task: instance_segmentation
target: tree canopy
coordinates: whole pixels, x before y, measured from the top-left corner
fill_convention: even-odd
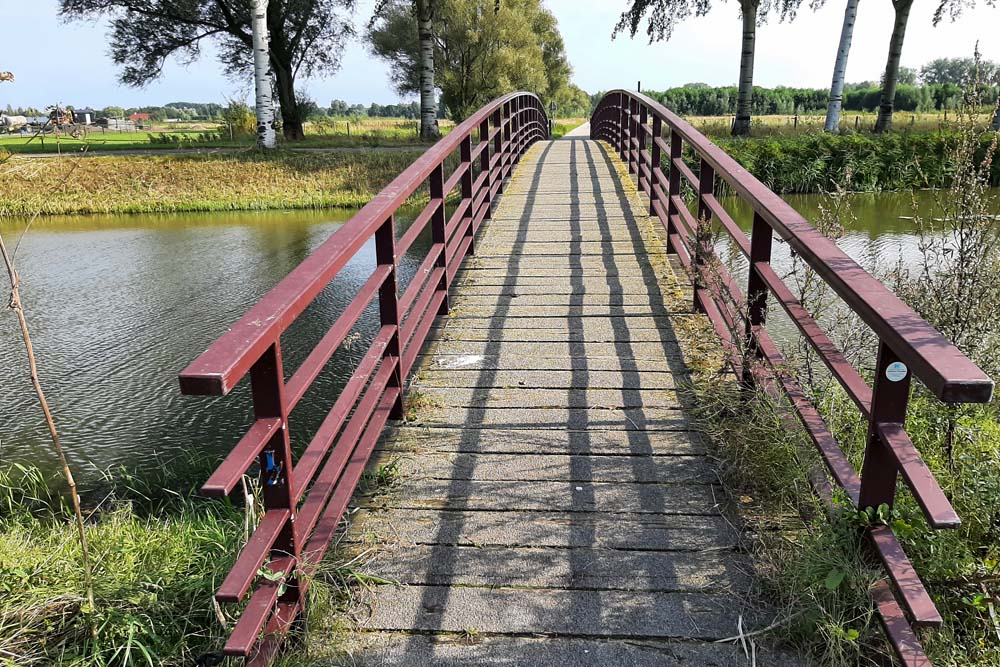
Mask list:
[[[504,0],[499,4],[494,0],[437,0],[434,20],[435,58],[435,82],[442,92],[442,100],[452,118],[462,119],[493,98],[515,90],[531,90],[551,99],[568,84],[571,71],[554,16],[536,0]],[[400,94],[419,93],[419,45],[412,3],[405,0],[389,0],[367,34],[372,51],[392,65],[392,83]]]
[[[958,86],[965,86],[975,81],[978,75],[979,81],[986,84],[993,83],[1000,74],[1000,68],[995,62],[984,60],[977,63],[974,58],[938,58],[924,65],[920,70],[920,80],[926,84],[950,84]]]
[[[158,78],[167,59],[172,56],[186,63],[198,60],[204,40],[212,40],[218,48],[222,66],[228,75],[248,79],[252,72],[251,4],[242,0],[60,0],[60,13],[67,18],[111,17],[110,49],[113,61],[121,67],[120,79],[127,85],[142,86]],[[353,32],[352,24],[342,15],[354,7],[356,0],[286,0],[270,3],[267,14],[272,62],[286,138],[301,137],[301,118],[298,112],[294,83],[297,75],[336,71],[344,42]]]

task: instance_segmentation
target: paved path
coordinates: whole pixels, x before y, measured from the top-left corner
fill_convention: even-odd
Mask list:
[[[643,213],[631,184],[623,185],[604,146],[586,139],[572,138],[537,144],[524,159],[453,287],[452,316],[435,330],[421,360],[413,389],[418,397],[417,422],[392,430],[381,445],[381,461],[398,458],[402,484],[388,497],[360,511],[348,538],[384,549],[366,569],[398,584],[377,586],[363,619],[363,664],[415,667],[425,665],[723,666],[752,664],[734,643],[714,643],[746,629],[765,627],[773,618],[748,604],[752,565],[738,550],[738,533],[724,513],[725,500],[700,437],[691,430],[674,388],[686,371],[672,328],[679,318],[691,317],[686,289],[674,275],[653,222]],[[756,664],[796,664],[763,649]]]

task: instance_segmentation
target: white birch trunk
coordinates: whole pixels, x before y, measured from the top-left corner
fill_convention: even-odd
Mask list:
[[[894,101],[898,80],[898,75],[902,51],[908,19],[913,0],[894,0],[895,19],[893,32],[891,37],[886,69],[884,74],[881,101],[874,131],[879,134],[890,129],[892,123],[894,108]]]
[[[732,132],[734,136],[750,134],[751,120],[756,28],[758,5],[758,0],[744,0],[741,5],[743,28],[742,45],[738,96],[736,116],[733,123]]]
[[[435,92],[434,34],[433,29],[433,0],[416,0],[415,4],[417,13],[418,31],[420,46],[420,99],[421,113],[420,136],[425,139],[433,139],[440,136],[439,128],[437,120],[437,108]]]
[[[827,114],[824,128],[826,132],[837,132],[839,128],[848,58],[851,46],[856,19],[859,0],[848,0],[846,7],[838,51],[834,69]]]
[[[263,149],[274,149],[276,145],[276,138],[272,80],[267,22],[268,0],[251,0],[253,4],[252,11],[252,28],[255,84],[255,111],[257,126],[257,146]]]

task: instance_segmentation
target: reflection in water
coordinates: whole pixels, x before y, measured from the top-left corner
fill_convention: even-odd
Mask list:
[[[324,211],[53,218],[36,220],[17,254],[23,280],[23,297],[38,354],[42,379],[72,460],[85,483],[110,466],[121,465],[141,472],[199,458],[208,467],[227,453],[252,419],[246,385],[224,399],[180,396],[176,375],[305,257],[349,219],[353,211]],[[15,317],[0,317],[0,355],[4,370],[0,396],[0,463],[17,461],[54,467],[41,416],[32,394]],[[859,261],[874,252],[883,264],[912,263],[917,257],[912,222],[901,217],[913,215],[910,194],[856,195],[853,206],[858,219],[839,244]],[[349,302],[375,265],[374,246],[369,242],[283,337],[286,374],[294,370]],[[303,447],[363,354],[377,327],[377,314],[373,306],[292,415],[294,446]],[[430,244],[426,231],[401,264],[401,283],[404,287]],[[818,196],[794,196],[787,200],[808,218],[817,217]],[[920,213],[930,216],[931,193],[916,193]],[[751,212],[726,202],[739,222],[748,226]],[[788,246],[776,243],[775,263],[787,267]],[[10,239],[19,234],[24,222],[0,226]],[[414,215],[398,216],[399,234]],[[721,242],[722,255],[735,256],[735,249]]]
[[[180,371],[352,215],[353,211],[325,211],[156,216],[107,216],[38,220],[26,235],[17,257],[23,280],[23,298],[45,387],[66,447],[84,482],[96,479],[100,471],[119,464],[140,472],[191,460],[217,461],[229,450],[251,421],[247,386],[223,399],[180,396],[177,380]],[[41,414],[31,391],[21,339],[15,318],[3,316],[0,320],[0,355],[5,370],[0,398],[0,465],[15,461],[55,467]],[[374,244],[369,242],[323,292],[283,338],[286,374],[294,370],[350,301],[375,265]],[[351,339],[338,353],[293,414],[293,437],[300,448],[304,432],[311,433],[357,364],[378,326],[374,306],[365,314]],[[422,235],[401,263],[401,282],[404,286],[429,247],[429,235]],[[24,224],[3,223],[2,232],[14,239]],[[400,234],[414,217],[406,212],[396,218]]]

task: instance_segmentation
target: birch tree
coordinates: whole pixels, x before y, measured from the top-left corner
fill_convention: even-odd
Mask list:
[[[268,0],[251,0],[253,4],[252,33],[254,60],[255,100],[255,112],[257,128],[257,146],[262,149],[274,149],[276,145],[276,133],[274,123],[274,112],[272,78],[267,20]]]
[[[438,112],[435,89],[434,35],[433,24],[436,2],[432,0],[415,0],[414,5],[417,20],[420,57],[420,99],[421,115],[420,134],[423,139],[433,139],[440,136],[437,118]]]
[[[762,0],[739,0],[742,23],[742,44],[739,77],[737,111],[732,130],[732,135],[746,135],[750,133],[753,89],[753,76],[757,25],[765,20],[770,13],[777,13],[781,20],[792,20],[802,0],[764,0],[763,13],[760,12]],[[613,36],[626,30],[634,38],[644,17],[649,12],[649,17],[646,31],[651,42],[669,40],[678,23],[693,15],[697,17],[708,14],[712,6],[711,0],[629,0],[629,5],[614,29]]]
[[[883,77],[881,99],[874,132],[881,133],[891,129],[894,106],[895,95],[900,73],[900,62],[907,24],[913,0],[892,0],[895,14],[894,26],[890,41],[886,68]],[[977,0],[940,0],[933,16],[933,25],[937,27],[946,15],[954,22],[959,18],[966,7],[974,7]],[[995,0],[987,0],[987,6],[995,6]]]
[[[442,99],[454,119],[461,119],[498,95],[520,89],[548,94],[552,86],[565,85],[570,71],[555,19],[538,0],[506,0],[499,4],[494,0],[433,0],[435,6],[432,21],[434,86],[442,91]],[[417,17],[411,0],[388,0],[369,27],[367,38],[373,53],[391,64],[390,76],[396,90],[401,94],[421,93],[426,82],[422,75],[424,62],[422,45],[418,36]]]
[[[851,46],[858,8],[859,0],[848,0],[845,11],[844,19],[836,58],[826,119],[824,128],[826,132],[837,132],[839,128],[848,59]]]
[[[891,128],[896,90],[898,83],[899,69],[907,24],[913,0],[892,0],[894,11],[894,26],[890,40],[888,57],[882,83],[882,91],[878,114],[874,130],[877,133],[883,133]]]
[[[252,71],[254,43],[251,24],[256,0],[59,0],[60,16],[69,19],[108,18],[110,57],[120,68],[120,81],[129,86],[142,87],[160,77],[167,59],[173,57],[188,65],[198,59],[207,43],[212,43],[225,73],[245,82]],[[343,46],[355,31],[348,17],[358,0],[274,0],[268,4],[267,17],[270,63],[280,108],[283,134],[287,140],[303,139],[302,99],[296,93],[297,77],[332,73],[338,70]]]

